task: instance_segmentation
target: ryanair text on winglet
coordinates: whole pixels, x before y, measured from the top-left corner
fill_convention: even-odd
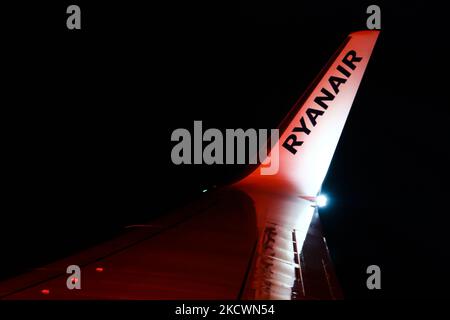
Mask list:
[[[297,153],[297,148],[301,146],[304,141],[300,140],[298,135],[303,133],[307,135],[311,134],[312,127],[316,126],[318,117],[323,115],[328,108],[327,101],[333,101],[335,97],[339,92],[339,86],[345,83],[351,75],[351,71],[355,70],[356,64],[362,60],[362,57],[358,57],[356,52],[354,50],[350,50],[344,57],[342,60],[343,64],[351,70],[346,69],[342,65],[338,65],[336,69],[340,75],[333,75],[328,78],[328,81],[334,93],[323,87],[320,90],[323,96],[316,96],[313,101],[322,109],[317,109],[310,107],[307,108],[306,113],[308,120],[308,124],[303,115],[300,119],[298,126],[294,127],[291,133],[282,144],[283,147],[293,154]]]

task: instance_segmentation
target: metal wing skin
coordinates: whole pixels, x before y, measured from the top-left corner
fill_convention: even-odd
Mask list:
[[[0,299],[252,299],[341,299],[342,295],[332,265],[320,225],[316,200],[378,36],[378,31],[352,32],[311,85],[294,106],[280,126],[280,138],[271,149],[269,160],[279,158],[278,172],[270,175],[261,174],[264,164],[235,184],[205,193],[201,199],[184,208],[144,225],[130,226],[122,236],[73,256],[0,283]],[[78,265],[81,269],[80,279],[71,277],[66,271],[69,265]],[[81,289],[68,289],[67,281],[79,281]]]

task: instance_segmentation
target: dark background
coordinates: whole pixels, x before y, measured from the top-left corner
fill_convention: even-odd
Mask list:
[[[12,276],[110,238],[122,231],[124,225],[144,222],[197,197],[204,188],[233,181],[247,169],[243,166],[175,166],[170,162],[171,132],[178,127],[192,128],[194,120],[202,120],[205,128],[275,128],[310,82],[350,32],[365,29],[367,6],[373,2],[304,1],[287,4],[242,3],[236,6],[192,4],[145,5],[136,1],[73,1],[82,9],[82,31],[67,31],[65,10],[71,2],[21,3],[3,8],[3,46],[2,122],[3,196],[0,225],[1,278]],[[330,204],[320,212],[328,243],[345,296],[349,298],[419,298],[448,296],[448,163],[448,46],[445,11],[441,4],[428,1],[398,1],[394,3],[375,2],[382,8],[382,30],[322,190],[330,196]],[[367,291],[365,269],[371,264],[380,265],[382,272],[382,291]]]

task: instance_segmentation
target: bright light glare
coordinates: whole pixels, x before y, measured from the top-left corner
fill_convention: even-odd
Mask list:
[[[324,195],[320,195],[316,197],[316,203],[318,207],[323,207],[327,205],[327,197]]]

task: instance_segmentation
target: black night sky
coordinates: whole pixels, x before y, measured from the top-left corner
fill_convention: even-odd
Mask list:
[[[70,32],[65,26],[67,2],[50,4],[30,3],[10,8],[5,51],[2,113],[3,131],[3,185],[2,218],[0,222],[1,280],[111,238],[122,231],[124,225],[145,222],[198,196],[205,187],[224,184],[242,175],[245,166],[175,166],[170,162],[171,132],[177,128],[192,128],[194,120],[202,120],[205,128],[275,128],[297,99],[350,32],[365,29],[367,5],[380,4],[382,12],[382,30],[322,189],[330,198],[330,204],[320,212],[328,243],[345,296],[349,298],[419,298],[448,296],[448,232],[449,158],[448,48],[445,9],[428,1],[373,2],[301,1],[291,4],[242,3],[238,6],[171,4],[156,6],[127,1],[75,1],[82,9],[82,31]],[[382,290],[375,292],[366,290],[366,266],[378,264],[382,271]]]

